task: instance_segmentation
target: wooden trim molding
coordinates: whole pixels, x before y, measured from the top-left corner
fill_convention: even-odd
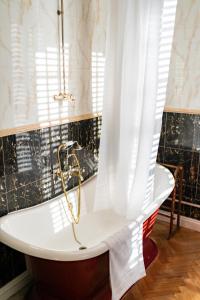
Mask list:
[[[198,114],[196,115],[200,114],[200,109],[193,109],[185,108],[181,108],[170,106],[165,106],[164,111],[167,112],[177,113],[190,114]]]
[[[40,129],[58,125],[66,124],[67,123],[76,122],[93,118],[99,117],[103,114],[100,112],[96,113],[91,113],[80,115],[75,116],[71,116],[57,120],[53,120],[39,123],[27,125],[23,125],[15,128],[12,128],[0,130],[0,137],[8,136],[10,135],[22,133]]]
[[[18,127],[5,129],[0,130],[0,137],[8,136],[10,135],[22,133],[49,127],[68,123],[82,121],[80,120],[85,120],[93,118],[102,116],[102,112],[97,112],[99,113],[91,113],[74,116],[70,116],[56,120],[54,120],[38,123],[27,125],[23,125]],[[194,109],[180,108],[169,106],[165,106],[164,111],[167,112],[181,113],[188,114],[200,114],[200,109]]]

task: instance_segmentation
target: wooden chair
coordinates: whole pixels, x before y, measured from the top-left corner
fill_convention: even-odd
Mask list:
[[[175,181],[175,186],[171,194],[167,200],[171,200],[171,204],[170,207],[163,205],[160,207],[162,208],[170,213],[170,215],[167,215],[163,213],[159,212],[159,215],[161,215],[165,217],[170,218],[169,228],[168,239],[170,239],[176,232],[180,227],[181,208],[183,192],[183,166],[179,165],[165,164],[160,164],[168,168],[172,173],[174,177]],[[176,226],[174,230],[174,221],[176,218]],[[174,217],[175,212],[177,214],[177,218]]]

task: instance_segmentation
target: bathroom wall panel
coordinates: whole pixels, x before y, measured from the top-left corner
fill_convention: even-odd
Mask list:
[[[0,177],[5,175],[4,172],[4,164],[3,149],[3,140],[4,139],[0,138]]]
[[[65,43],[65,60],[66,88],[76,97],[76,102],[72,103],[68,101],[54,101],[53,96],[59,93],[60,89],[58,41],[58,27],[57,4],[57,0],[50,0],[20,1],[22,0],[8,1],[0,0],[0,89],[1,93],[0,114],[0,129],[4,129],[62,119],[66,117],[101,111],[102,105],[102,96],[98,95],[103,93],[101,89],[103,82],[98,83],[98,78],[103,78],[104,68],[105,35],[106,27],[106,0],[88,0],[64,1],[65,7],[64,15]],[[100,89],[96,90],[98,85],[100,85]]]
[[[36,205],[44,201],[45,200],[49,200],[44,198],[43,196],[42,189],[40,180],[36,182],[30,183],[26,185],[8,192],[7,194],[7,198],[8,212],[10,212],[21,209]]]
[[[160,148],[159,148],[159,154],[162,154],[160,153],[161,151],[161,147],[164,147],[165,145],[166,128],[166,120],[167,122],[166,114],[163,114],[162,123],[162,129],[160,133],[160,140],[159,144]]]
[[[6,193],[6,183],[5,176],[4,175],[0,177],[0,193]]]
[[[101,128],[101,117],[70,123],[50,127],[19,134],[7,136],[0,139],[0,168],[1,172],[0,179],[0,217],[10,212],[33,206],[53,198],[62,193],[61,181],[54,175],[58,167],[57,156],[57,149],[60,144],[71,140],[76,141],[82,146],[82,150],[77,151],[77,155],[79,159],[82,171],[82,175],[85,180],[97,172],[98,160],[99,143]],[[6,283],[25,270],[25,264],[23,255],[1,244],[0,245],[0,286]],[[66,188],[70,189],[77,185],[77,180],[71,179]]]
[[[191,206],[192,204],[196,205],[200,205],[200,146],[199,142],[200,132],[200,115],[195,115],[175,113],[163,113],[163,120],[161,136],[157,160],[162,163],[174,164],[175,165],[181,165],[184,167],[183,184],[183,200],[189,204],[182,206],[182,215],[200,220],[200,207],[195,207]]]
[[[185,200],[188,202],[193,203],[199,202],[196,199],[196,193],[197,189],[196,184],[188,185],[190,184],[185,183],[184,192],[185,196]]]
[[[7,200],[7,194],[3,193],[0,192],[0,217],[8,213]]]
[[[180,148],[183,138],[183,119],[180,114],[178,115],[173,113],[166,116],[166,117],[165,138],[165,147],[167,147]]]
[[[4,139],[0,138],[0,217],[6,214],[7,214],[8,210],[7,203],[6,186],[5,176],[4,167],[4,161],[3,144],[3,140]]]
[[[194,150],[199,152],[200,150],[200,115],[195,115],[194,125],[193,138],[193,148]]]
[[[182,149],[192,151],[190,150],[195,151],[196,149],[195,143],[196,145],[195,137],[195,129],[196,119],[197,117],[198,116],[190,114],[192,115],[181,114],[183,115],[183,119],[182,142],[180,146]]]
[[[101,117],[87,120],[65,124],[19,134],[7,136],[2,138],[3,142],[0,154],[4,158],[2,167],[4,171],[0,177],[0,192],[6,194],[7,198],[7,204],[9,212],[34,205],[50,199],[61,192],[61,185],[58,178],[54,175],[58,167],[57,154],[57,147],[61,144],[71,140],[76,141],[84,148],[77,152],[83,172],[84,179],[88,178],[97,171],[98,150],[101,124]],[[71,181],[68,188],[74,187],[74,183]]]
[[[191,1],[187,0],[178,0],[176,20],[171,59],[166,105],[172,108],[185,109],[200,109],[200,88],[199,90],[200,82],[200,24],[199,20],[200,10],[200,0],[195,0]]]
[[[200,204],[200,181],[198,178],[198,182],[196,186],[196,202],[199,206]]]
[[[43,163],[40,151],[40,135],[39,131],[31,131],[26,133],[13,135],[8,136],[3,138],[4,158],[4,162],[6,181],[7,192],[21,187],[31,182],[40,179],[43,168]]]
[[[194,207],[190,205],[187,205],[183,204],[182,207],[182,215],[193,219],[200,220],[200,209],[198,207]]]
[[[165,139],[165,147],[180,148],[184,149],[184,150],[188,149],[189,150],[194,149],[195,145],[195,137],[196,139],[195,133],[195,129],[197,126],[198,119],[197,121],[198,116],[190,114],[172,113],[164,113],[163,118],[163,123],[165,122],[165,125],[163,124],[163,133],[165,136],[164,141]]]
[[[157,161],[160,163],[164,163],[164,159],[165,149],[164,147],[159,145],[157,156]]]

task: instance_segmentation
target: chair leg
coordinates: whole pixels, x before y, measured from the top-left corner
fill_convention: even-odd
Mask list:
[[[170,223],[169,232],[168,239],[170,239],[173,233],[173,228],[174,222],[173,224],[174,216],[175,207],[176,193],[176,186],[175,186],[173,191],[172,194],[172,201],[171,205],[170,218]]]
[[[183,186],[183,169],[184,168],[180,167],[179,183],[179,198],[178,205],[177,220],[177,229],[181,228],[180,227],[180,222],[181,206],[182,202]]]

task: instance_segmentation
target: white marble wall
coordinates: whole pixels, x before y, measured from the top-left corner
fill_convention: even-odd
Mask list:
[[[104,59],[105,37],[105,12],[106,0],[65,0],[65,14],[66,76],[67,86],[70,92],[75,96],[76,100],[74,104],[62,101],[63,102],[54,102],[53,95],[59,92],[60,83],[59,79],[58,48],[58,33],[57,0],[0,0],[0,129],[12,128],[17,126],[52,120],[56,120],[71,115],[77,115],[96,111],[100,109],[102,97],[102,79]]]
[[[178,2],[173,47],[168,85],[167,106],[171,106],[175,108],[192,109],[200,109],[200,0],[179,0]]]

